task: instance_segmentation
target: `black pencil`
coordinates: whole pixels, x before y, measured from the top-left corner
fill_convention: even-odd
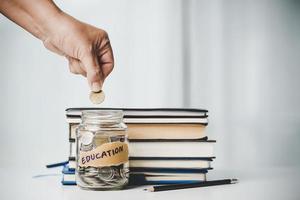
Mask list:
[[[220,185],[229,184],[233,184],[238,182],[238,179],[225,179],[221,180],[217,180],[207,181],[197,183],[183,184],[161,185],[163,186],[153,186],[149,188],[145,189],[146,190],[152,192],[164,191],[171,190],[185,189],[192,188],[203,187]]]
[[[64,162],[55,163],[46,165],[46,168],[52,168],[56,167],[63,166],[69,163],[69,161],[62,161]]]

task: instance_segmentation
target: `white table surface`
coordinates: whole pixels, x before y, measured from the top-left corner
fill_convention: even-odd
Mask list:
[[[300,171],[298,166],[293,168],[280,168],[253,170],[233,170],[229,171],[216,169],[210,172],[209,179],[215,179],[237,177],[241,181],[237,184],[200,188],[189,189],[154,193],[143,191],[143,187],[119,191],[88,191],[82,190],[76,186],[62,186],[60,182],[61,180],[60,169],[58,168],[49,170],[45,169],[30,170],[12,169],[1,168],[0,174],[1,184],[0,200],[18,199],[61,200],[69,199],[72,200],[77,200],[110,199],[108,200],[116,199],[149,200],[147,199],[164,200],[170,199],[177,200],[181,200],[186,198],[199,200],[203,199],[207,200],[214,199],[229,199],[256,200],[263,199],[265,200],[300,199],[300,184],[298,183],[300,179]],[[32,177],[40,174],[52,174],[54,175],[37,178]]]

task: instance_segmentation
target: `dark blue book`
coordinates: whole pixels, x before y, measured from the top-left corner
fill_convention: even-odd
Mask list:
[[[180,170],[170,169],[168,170],[164,169],[160,171],[157,169],[151,170],[151,169],[147,171],[142,171],[138,170],[130,172],[129,185],[150,185],[171,184],[192,183],[204,181],[206,180],[206,176],[207,170],[196,171],[192,170],[186,170],[188,169]],[[75,172],[75,170],[71,169],[67,165],[63,168],[62,172],[63,174],[63,178],[61,182],[64,185],[76,185]]]
[[[75,171],[74,169],[70,169],[68,165],[65,165],[62,170],[63,177],[61,183],[64,185],[76,185],[75,175]]]
[[[130,185],[150,185],[171,184],[175,184],[194,183],[199,182],[206,181],[206,172],[202,173],[169,173],[141,172],[142,173],[135,172],[131,172],[130,175]]]
[[[209,172],[207,171],[213,169],[211,168],[196,169],[190,168],[191,169],[185,168],[138,168],[132,167],[131,169],[130,167],[130,172],[133,173],[158,173],[164,175],[162,174],[167,174],[171,173],[176,175],[181,174],[190,174],[205,173]]]

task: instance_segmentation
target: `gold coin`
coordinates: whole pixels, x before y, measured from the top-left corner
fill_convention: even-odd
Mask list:
[[[93,91],[91,92],[89,98],[90,96],[90,99],[93,104],[100,104],[104,101],[105,97],[105,95],[103,91],[103,90],[98,91],[100,92],[93,92]]]

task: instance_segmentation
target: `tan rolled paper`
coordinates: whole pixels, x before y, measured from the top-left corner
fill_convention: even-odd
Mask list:
[[[90,151],[84,152],[80,152],[78,163],[80,167],[99,167],[110,166],[119,165],[128,162],[128,146],[126,143],[122,142],[114,142],[110,143],[106,143]]]

